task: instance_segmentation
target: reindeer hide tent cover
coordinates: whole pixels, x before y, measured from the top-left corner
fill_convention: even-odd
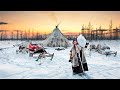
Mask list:
[[[53,31],[48,37],[47,39],[43,41],[43,45],[49,47],[65,47],[66,48],[71,46],[71,44],[68,40],[61,32],[58,27],[57,25],[56,27]]]

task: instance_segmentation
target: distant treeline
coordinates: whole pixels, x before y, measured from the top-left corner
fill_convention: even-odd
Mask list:
[[[78,35],[73,35],[74,34],[68,35],[64,35],[68,40],[72,40],[78,36],[79,35],[81,34],[88,40],[119,40],[120,38],[120,26],[115,28],[114,30],[113,28],[113,24],[111,19],[108,29],[102,29],[102,28],[101,24],[100,27],[97,29],[98,28],[94,29],[93,28],[93,27],[89,21],[88,25],[84,25],[83,23],[82,29],[81,29],[79,34],[78,32]],[[44,40],[50,35],[48,34],[41,34],[37,31],[38,32],[34,32],[33,28],[32,30],[28,29],[30,30],[25,31],[27,30],[24,31],[20,30],[14,30],[11,32],[6,31],[8,30],[0,30],[0,40]],[[0,25],[9,24],[5,22],[4,22],[0,22]]]
[[[88,29],[83,31],[82,30],[83,37],[84,35],[86,39],[89,40],[119,40],[120,38],[120,29],[118,28],[116,28],[111,30],[107,29],[103,29],[89,30]]]
[[[88,40],[119,40],[120,38],[120,29],[116,28],[117,29],[113,29],[111,33],[110,31],[103,29],[92,30],[88,31],[90,30],[85,30],[80,33],[78,33],[78,35],[72,35],[74,34],[68,35],[63,35],[69,40],[73,40],[75,38],[80,34],[81,34]],[[20,41],[25,40],[44,40],[50,35],[48,34],[43,34],[35,33],[30,35],[30,34],[25,32],[23,33],[19,32],[13,33],[13,32],[9,34],[4,31],[0,32],[0,40],[22,40]]]
[[[20,41],[25,40],[44,40],[50,35],[45,33],[46,34],[42,34],[38,32],[34,32],[34,30],[31,31],[31,30],[24,31],[20,30],[14,30],[10,32],[11,31],[4,30],[0,30],[0,40],[22,40]],[[66,38],[70,40],[74,40],[72,39],[74,38],[78,35],[74,35],[70,34],[72,35],[65,35]]]

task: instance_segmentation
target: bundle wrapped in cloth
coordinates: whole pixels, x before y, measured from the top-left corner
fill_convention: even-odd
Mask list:
[[[78,43],[81,47],[85,47],[87,42],[87,41],[83,35],[81,34],[80,34],[77,39]]]

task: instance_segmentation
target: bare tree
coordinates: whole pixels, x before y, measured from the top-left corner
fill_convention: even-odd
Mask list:
[[[27,31],[25,29],[24,36],[24,40],[27,40]]]
[[[8,40],[7,39],[6,29],[4,32],[4,40]]]
[[[11,33],[11,40],[13,40],[13,30]]]
[[[27,36],[29,37],[27,37],[29,41],[30,37],[30,29],[28,29],[28,33]]]
[[[21,42],[23,39],[23,34],[21,30],[20,34],[21,38]]]
[[[1,32],[1,40],[3,40],[3,32]]]
[[[34,40],[34,30],[32,28],[32,40]]]
[[[110,33],[109,31],[110,35],[110,39],[112,39],[112,30],[113,32],[112,25],[113,27],[112,23],[112,19],[110,22],[109,29]]]

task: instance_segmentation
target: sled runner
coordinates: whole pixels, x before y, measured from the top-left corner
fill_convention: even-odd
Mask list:
[[[66,49],[64,48],[56,48],[55,50],[59,51],[64,50]]]
[[[117,55],[117,51],[110,51],[105,53],[106,56],[114,54],[112,55],[116,56]]]
[[[108,56],[108,55],[112,55],[116,56],[117,55],[117,51],[107,51],[102,50],[98,51],[98,53]]]
[[[44,56],[41,52],[41,55],[40,53],[37,59],[37,60],[34,61],[38,61],[40,59],[48,57],[52,57],[49,59],[52,60],[54,56],[54,52],[53,54],[44,54]]]
[[[50,60],[52,60],[54,56],[54,53],[53,53]]]

